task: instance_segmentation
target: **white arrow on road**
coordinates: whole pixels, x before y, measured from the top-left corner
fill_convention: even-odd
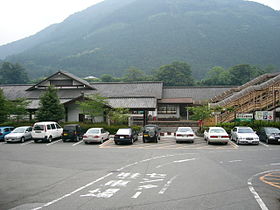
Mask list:
[[[186,162],[194,160],[196,160],[196,158],[192,158],[190,159],[178,160],[168,163],[161,165],[159,165],[155,168],[160,168],[167,165],[174,163],[179,163]]]

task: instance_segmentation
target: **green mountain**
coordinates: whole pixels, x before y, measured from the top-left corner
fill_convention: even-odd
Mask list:
[[[6,61],[22,63],[32,77],[38,77],[62,69],[73,73],[79,76],[110,74],[117,76],[122,75],[124,70],[131,66],[135,66],[148,72],[162,65],[177,61],[185,61],[192,66],[193,73],[196,78],[202,78],[211,67],[219,65],[227,68],[234,65],[244,63],[260,65],[262,67],[272,64],[280,69],[280,12],[254,2],[239,0],[107,0],[78,13],[73,14],[62,23],[53,25],[38,33],[33,36],[0,47],[0,58],[6,57]]]

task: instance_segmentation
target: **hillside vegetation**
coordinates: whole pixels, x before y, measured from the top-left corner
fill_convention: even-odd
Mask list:
[[[79,76],[110,74],[114,76],[122,76],[125,70],[132,66],[143,70],[148,73],[162,65],[178,61],[184,61],[191,65],[194,78],[203,78],[208,70],[215,66],[221,66],[225,68],[239,64],[247,63],[264,67],[270,65],[280,68],[280,12],[256,3],[240,0],[130,0],[107,0],[78,13],[72,15],[62,23],[53,25],[35,35],[25,39],[0,47],[0,58],[6,57],[6,61],[23,64],[32,78],[49,74],[60,69],[71,72]]]

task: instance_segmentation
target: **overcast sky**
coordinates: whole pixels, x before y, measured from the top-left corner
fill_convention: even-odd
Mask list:
[[[70,15],[74,13],[82,10],[104,0],[1,0],[0,7],[0,45],[1,45],[26,37],[32,35],[41,30],[52,24],[61,22]],[[269,6],[277,10],[280,10],[280,0],[253,0]]]

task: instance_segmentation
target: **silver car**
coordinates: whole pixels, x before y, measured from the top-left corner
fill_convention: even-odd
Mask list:
[[[5,136],[5,140],[7,143],[10,142],[22,142],[22,143],[28,140],[32,139],[31,130],[32,132],[32,127],[30,126],[21,126],[16,128],[10,133]]]

